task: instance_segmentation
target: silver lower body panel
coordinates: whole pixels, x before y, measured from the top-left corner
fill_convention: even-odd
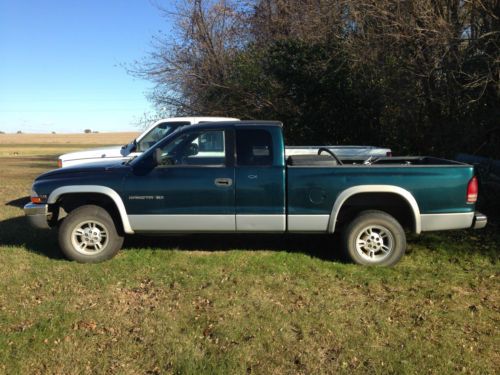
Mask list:
[[[288,231],[293,232],[327,232],[330,215],[288,215]]]
[[[286,231],[286,214],[262,215],[245,215],[237,214],[236,217],[236,231],[241,232],[276,232],[281,233]]]
[[[128,215],[129,222],[134,231],[145,232],[188,232],[234,232],[236,228],[235,225],[235,215]]]

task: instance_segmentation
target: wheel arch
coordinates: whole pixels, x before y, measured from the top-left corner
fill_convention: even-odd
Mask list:
[[[104,196],[110,199],[114,204],[120,220],[124,232],[130,234],[134,233],[129,221],[123,201],[116,191],[108,187],[97,185],[68,185],[70,186],[65,186],[55,189],[49,196],[47,202],[49,204],[56,204],[60,198],[66,195],[77,194],[95,194]]]
[[[331,212],[328,227],[328,232],[331,233],[335,232],[339,215],[348,202],[358,197],[376,195],[392,196],[407,205],[408,209],[412,214],[412,230],[417,234],[421,232],[421,219],[419,207],[414,197],[409,191],[397,186],[389,185],[361,185],[349,188],[343,191],[338,195]],[[369,207],[368,209],[376,209],[383,210],[384,206],[377,206],[376,204]]]

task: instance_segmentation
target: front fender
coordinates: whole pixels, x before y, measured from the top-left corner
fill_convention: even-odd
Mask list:
[[[132,234],[134,233],[129,221],[124,204],[121,198],[117,192],[109,187],[97,185],[70,185],[57,188],[49,195],[47,202],[49,204],[55,204],[60,196],[64,194],[79,193],[93,193],[102,194],[107,196],[112,199],[116,206],[118,210],[123,227],[125,233]]]

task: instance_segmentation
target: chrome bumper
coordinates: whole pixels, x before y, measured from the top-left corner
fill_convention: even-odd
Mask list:
[[[487,216],[479,212],[475,212],[472,228],[475,229],[480,229],[485,227],[487,223]]]
[[[48,215],[49,213],[47,204],[37,204],[29,203],[24,206],[24,212],[27,217],[29,222],[33,227],[41,229],[50,229],[48,222]]]

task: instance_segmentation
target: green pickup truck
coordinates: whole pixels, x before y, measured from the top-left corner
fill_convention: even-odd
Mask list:
[[[328,149],[318,149],[318,155],[293,155],[285,159],[282,126],[281,122],[259,121],[239,121],[195,125],[184,128],[161,140],[141,155],[126,162],[104,162],[59,169],[47,172],[35,179],[30,203],[25,206],[25,212],[32,225],[39,228],[59,228],[59,241],[61,249],[68,258],[82,262],[99,262],[113,257],[121,248],[125,234],[142,233],[248,232],[263,233],[342,233],[342,249],[353,262],[365,265],[395,265],[404,254],[406,246],[405,230],[415,232],[484,227],[488,219],[474,210],[479,188],[471,165],[430,157],[413,157],[369,158],[365,160],[341,160]]]

